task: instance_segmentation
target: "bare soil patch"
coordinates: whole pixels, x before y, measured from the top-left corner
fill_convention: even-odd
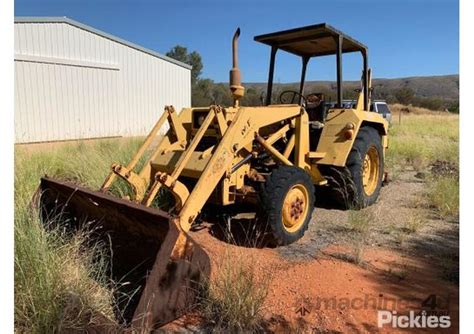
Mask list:
[[[304,237],[296,243],[285,247],[273,248],[244,247],[230,244],[211,236],[211,227],[204,225],[198,232],[193,232],[193,236],[213,258],[213,270],[219,270],[223,254],[234,253],[236,260],[243,257],[250,259],[260,275],[271,279],[265,305],[263,331],[269,332],[354,333],[399,332],[393,329],[378,329],[377,324],[377,310],[385,308],[396,310],[402,313],[411,310],[420,311],[422,302],[434,294],[437,299],[437,311],[447,311],[451,315],[452,327],[444,332],[458,332],[458,302],[459,298],[458,281],[458,240],[459,232],[457,219],[440,219],[429,206],[424,196],[424,181],[415,177],[415,170],[402,173],[398,179],[383,188],[378,202],[370,208],[366,209],[372,218],[369,234],[362,245],[355,243],[355,231],[348,221],[349,212],[318,207],[313,214],[313,221]],[[183,317],[164,328],[190,332],[201,330],[198,313]],[[355,264],[351,255],[356,247],[362,247],[362,261]]]

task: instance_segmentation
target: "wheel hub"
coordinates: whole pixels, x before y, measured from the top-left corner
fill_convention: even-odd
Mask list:
[[[283,204],[282,215],[282,219],[284,227],[287,231],[292,232],[297,231],[303,224],[307,215],[308,211],[309,205],[308,206],[309,195],[306,189],[303,185],[297,184],[291,188],[288,192],[286,196]]]
[[[372,195],[377,187],[378,183],[379,175],[380,171],[379,160],[379,156],[376,147],[372,146],[367,152],[364,158],[362,166],[362,175],[364,192],[368,196]]]

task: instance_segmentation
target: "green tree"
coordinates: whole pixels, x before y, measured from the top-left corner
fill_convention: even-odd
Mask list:
[[[407,87],[405,87],[398,89],[395,93],[395,97],[399,103],[407,105],[411,103],[414,97],[415,93],[412,89]]]
[[[448,109],[450,112],[458,114],[459,112],[459,101],[453,101],[455,102],[451,102],[448,108]]]
[[[199,79],[196,84],[192,88],[192,105],[196,107],[197,106],[202,106],[200,107],[209,106],[213,101],[212,93],[215,85],[211,79]]]
[[[190,65],[192,66],[191,75],[191,81],[193,86],[197,84],[203,68],[202,59],[199,53],[195,51],[188,53],[187,48],[180,45],[175,45],[171,50],[166,53],[166,56]]]
[[[262,100],[264,96],[264,94],[263,90],[257,90],[257,89],[253,87],[249,87],[246,91],[245,95],[244,96],[241,101],[242,106],[258,106],[262,105]]]
[[[446,108],[447,104],[445,100],[435,97],[418,97],[420,98],[415,98],[414,97],[412,105],[417,106],[435,111],[443,110]]]

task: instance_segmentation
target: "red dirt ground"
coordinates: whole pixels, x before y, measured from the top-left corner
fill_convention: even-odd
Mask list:
[[[397,253],[379,248],[367,249],[365,255],[365,264],[361,266],[337,259],[337,255],[348,251],[341,247],[331,247],[324,249],[318,257],[313,260],[293,262],[284,259],[273,249],[255,249],[232,246],[216,240],[200,232],[198,240],[206,239],[205,248],[213,259],[225,252],[235,253],[235,259],[248,258],[253,263],[257,272],[264,273],[271,277],[269,292],[265,304],[264,316],[267,321],[267,330],[279,333],[285,332],[336,333],[391,333],[406,332],[410,330],[397,330],[390,328],[377,328],[377,305],[385,305],[388,310],[397,310],[401,313],[411,310],[419,311],[421,302],[432,294],[437,294],[444,304],[449,295],[449,311],[453,325],[449,330],[426,330],[427,333],[458,333],[458,288],[453,284],[448,284],[440,280],[438,275],[424,259],[407,257]],[[174,324],[186,327],[190,324],[197,325],[195,316],[189,323],[186,319],[181,319]],[[296,312],[302,307],[306,308],[305,316]],[[356,303],[351,307],[346,302]],[[360,307],[364,302],[367,307]],[[396,299],[399,307],[394,305]],[[214,269],[218,267],[214,262]],[[417,332],[422,330],[411,330]]]
[[[449,251],[456,251],[457,240],[450,237],[457,235],[455,223],[427,217],[423,228],[409,237],[402,248],[395,245],[388,228],[394,221],[398,224],[396,228],[402,228],[404,222],[418,212],[428,217],[431,211],[419,203],[418,193],[424,185],[410,175],[383,189],[380,202],[374,207],[381,209],[374,240],[365,247],[362,264],[355,264],[346,257],[354,251],[346,236],[352,233],[344,227],[343,223],[346,219],[347,212],[317,208],[315,222],[302,239],[295,244],[281,248],[250,248],[232,245],[211,236],[207,227],[191,235],[206,250],[212,259],[214,272],[219,269],[218,259],[230,258],[236,261],[249,261],[253,266],[257,275],[270,277],[269,289],[264,308],[265,331],[279,333],[399,333],[414,332],[439,333],[458,333],[459,291],[457,282],[443,278],[443,257],[438,257],[448,251],[439,247],[450,246]],[[431,295],[436,295],[437,305],[434,311],[426,308],[430,314],[446,312],[450,315],[452,326],[448,329],[395,329],[387,326],[379,328],[377,322],[377,309],[395,310],[400,314],[405,314],[410,310],[421,312],[421,303]],[[165,330],[192,332],[200,328],[200,318],[196,314],[185,316],[166,326]],[[318,240],[328,240],[316,247]],[[342,239],[330,239],[337,235],[342,235]]]

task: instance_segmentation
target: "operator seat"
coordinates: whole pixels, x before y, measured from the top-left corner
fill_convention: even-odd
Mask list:
[[[308,114],[309,120],[311,122],[319,122],[324,123],[326,119],[327,113],[327,107],[324,98],[324,94],[320,93],[312,94],[308,95],[306,105],[306,110]]]
[[[319,93],[308,95],[306,99],[306,110],[308,114],[309,121],[310,143],[310,150],[312,151],[316,150],[319,141],[327,114],[328,108],[325,102],[324,98],[324,94]]]

